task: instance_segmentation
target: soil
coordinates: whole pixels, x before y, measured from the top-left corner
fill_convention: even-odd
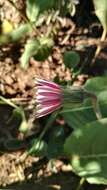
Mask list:
[[[93,12],[93,9],[91,2],[88,6],[88,10],[83,11],[83,15],[81,17],[81,12],[83,9],[83,7],[77,7],[77,13],[73,18],[69,17],[61,18],[55,22],[59,23],[58,24],[58,32],[55,39],[55,44],[52,50],[52,54],[50,55],[46,61],[42,62],[35,61],[33,57],[29,60],[29,66],[27,70],[23,70],[20,66],[20,57],[24,49],[24,43],[26,43],[26,39],[17,43],[11,44],[2,45],[0,48],[0,95],[6,98],[13,98],[17,99],[24,98],[28,98],[32,99],[33,93],[32,89],[34,88],[33,80],[35,76],[49,80],[57,79],[61,82],[66,81],[66,83],[69,82],[72,77],[70,69],[66,68],[63,62],[63,54],[65,50],[75,50],[79,53],[80,57],[80,65],[84,62],[85,66],[82,74],[77,76],[75,83],[77,85],[81,85],[90,77],[97,75],[101,75],[105,72],[107,72],[103,69],[107,67],[106,42],[102,46],[102,50],[95,62],[93,66],[90,67],[90,64],[93,58],[95,51],[96,46],[99,42],[99,38],[101,35],[102,30],[101,26],[94,15],[89,16],[89,11],[91,8]],[[47,160],[33,157],[31,156],[26,157],[25,150],[23,147],[19,150],[11,152],[6,150],[6,146],[4,148],[4,140],[5,142],[5,146],[8,139],[13,138],[23,138],[22,134],[17,132],[17,128],[20,121],[14,121],[7,124],[7,120],[8,121],[12,113],[12,109],[8,106],[4,105],[0,105],[0,114],[2,119],[0,121],[0,148],[1,152],[0,161],[0,185],[5,187],[3,189],[28,189],[30,188],[40,190],[43,188],[47,190],[48,189],[69,190],[70,189],[75,190],[80,179],[72,173],[71,169],[70,167],[70,171],[63,161],[59,160],[55,161],[56,168],[55,172],[50,171],[48,166],[49,162]],[[5,19],[12,23],[14,28],[21,22],[22,18],[20,14],[12,5],[9,1],[2,0],[0,1],[1,17],[1,23]],[[106,186],[96,186],[85,183],[83,186],[83,190],[106,190]],[[16,5],[20,11],[25,10],[25,3],[21,0],[16,1]],[[47,26],[45,25],[39,28],[39,33],[45,33]],[[18,182],[18,185],[9,185],[15,183]],[[39,125],[44,125],[39,121],[38,121]],[[86,6],[85,1],[84,1],[83,5]]]

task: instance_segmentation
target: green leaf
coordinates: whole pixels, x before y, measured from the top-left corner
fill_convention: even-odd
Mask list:
[[[97,119],[92,104],[91,100],[86,100],[83,104],[78,107],[72,107],[68,110],[63,110],[62,113],[63,116],[65,121],[66,121],[68,125],[74,129],[80,128],[88,123],[93,121]],[[91,92],[95,93],[97,96],[99,104],[101,111],[103,117],[107,117],[107,85],[107,77],[94,77],[96,78],[89,79],[84,86],[84,88]]]
[[[10,33],[10,37],[12,41],[17,41],[23,37],[26,35],[24,34],[28,34],[26,33],[31,32],[32,29],[30,25],[28,24],[24,24],[19,26],[17,26],[19,27],[15,29]]]
[[[36,54],[39,46],[39,41],[35,39],[34,40],[30,40],[26,45],[25,43],[25,49],[23,55],[22,53],[21,62],[21,67],[25,69],[27,69],[28,65],[29,65],[29,61],[30,57]]]
[[[45,156],[47,153],[47,145],[45,141],[41,140],[38,138],[34,139],[33,139],[30,144],[30,148],[27,150],[28,154],[38,156]]]
[[[54,1],[56,0],[49,0],[51,1],[47,0],[28,0],[26,1],[27,7],[26,12],[27,16],[30,20],[31,22],[35,22],[36,21],[38,16],[39,16],[39,12],[40,13],[51,8],[53,8],[54,4]]]
[[[35,22],[39,13],[39,9],[40,9],[37,5],[35,0],[27,0],[26,3],[27,7],[26,12],[27,16],[30,20],[31,22]]]
[[[103,76],[105,77],[95,77],[88,80],[87,81],[84,86],[84,88],[96,94],[98,94],[102,91],[103,91],[107,90],[107,77]]]
[[[107,90],[105,91],[101,91],[103,92],[99,93],[98,97],[98,101],[100,106],[101,112],[103,117],[107,117]]]
[[[64,119],[71,128],[75,129],[80,128],[86,124],[97,119],[95,114],[91,103],[88,105],[84,105],[77,108],[70,109],[68,110],[64,110],[62,113],[62,114],[64,118]]]
[[[107,0],[93,0],[95,8],[95,12],[101,23],[104,29],[107,31]]]
[[[43,61],[49,56],[51,48],[52,48],[53,44],[53,43],[52,39],[51,39],[47,37],[43,37],[41,38],[33,39],[28,42],[25,46],[25,50],[23,54],[22,53],[21,62],[21,67],[25,69],[27,69],[29,62],[30,57],[34,56],[36,60],[41,61]]]
[[[80,61],[80,59],[79,54],[74,51],[65,51],[63,59],[64,59],[64,62],[65,66],[71,69],[75,68],[78,64]]]
[[[107,77],[96,77],[88,80],[87,81],[84,87],[86,89],[89,91],[90,91],[96,94],[98,99],[98,100],[101,110],[103,117],[106,117],[107,115]]]
[[[63,150],[64,140],[65,139],[64,134],[64,129],[58,126],[58,128],[54,128],[51,132],[50,136],[49,134],[49,139],[47,151],[47,155],[49,159],[51,158],[55,158],[62,155],[63,154]]]
[[[67,139],[64,146],[64,150],[66,155],[69,156],[71,163],[74,172],[80,176],[86,178],[86,180],[90,183],[103,184],[107,184],[107,118],[105,118],[98,121],[92,122],[86,125],[81,127],[81,128],[74,131]]]
[[[54,44],[52,39],[47,37],[43,37],[39,39],[40,47],[39,46],[38,51],[34,56],[34,58],[38,61],[44,61],[47,57],[48,59],[49,54],[50,55],[52,48]]]

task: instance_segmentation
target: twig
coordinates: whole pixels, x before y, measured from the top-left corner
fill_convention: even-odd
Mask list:
[[[20,9],[18,9],[14,2],[11,0],[6,0],[19,12],[23,19],[25,21],[29,23],[30,23],[28,19],[22,12]]]
[[[101,45],[98,45],[98,46],[95,53],[94,57],[92,61],[91,66],[93,66],[97,57],[101,50]],[[101,37],[101,42],[105,40],[107,32],[106,29],[104,29]]]
[[[86,47],[93,46],[101,46],[102,48],[106,46],[107,46],[107,39],[104,40],[104,41],[98,38],[87,38],[89,39],[84,38],[82,39],[81,39],[75,43],[76,48],[78,48],[80,46]]]

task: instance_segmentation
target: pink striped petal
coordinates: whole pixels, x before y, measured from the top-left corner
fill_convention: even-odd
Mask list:
[[[51,82],[44,80],[40,79],[36,79],[36,88],[35,86],[36,90],[36,94],[35,99],[37,106],[36,105],[37,110],[36,115],[37,118],[44,116],[50,113],[55,111],[55,110],[60,108],[62,104],[62,88],[58,85],[53,82]]]
[[[53,92],[52,91],[57,93],[61,93],[62,89],[61,88],[57,89],[54,88],[54,89],[50,87],[44,86],[37,86],[35,87],[38,92],[38,90],[41,91],[39,90],[44,91],[48,91],[51,92],[49,91]]]
[[[39,93],[38,91],[38,97],[40,95],[45,97],[49,96],[47,97],[57,97],[58,98],[59,97],[60,99],[61,95],[59,94],[57,94],[53,92],[41,92]]]
[[[59,102],[56,104],[52,105],[45,107],[47,106],[41,106],[40,110],[38,107],[40,106],[38,105],[37,109],[38,109],[36,114],[36,118],[39,118],[49,114],[58,109],[62,106],[61,105]]]
[[[37,85],[50,87],[58,89],[60,88],[59,85],[56,84],[56,83],[45,80],[36,78],[36,83]]]
[[[47,102],[55,100],[59,100],[59,101],[63,99],[60,99],[60,98],[56,96],[57,97],[53,96],[50,97],[48,96],[45,97],[40,95],[36,98],[36,103],[41,103],[46,101]]]
[[[57,100],[51,100],[53,101],[47,100],[49,101],[44,101],[42,102],[37,105],[37,109],[39,106],[40,108],[43,107],[47,107],[55,105],[60,104],[62,103],[60,99],[55,99]]]

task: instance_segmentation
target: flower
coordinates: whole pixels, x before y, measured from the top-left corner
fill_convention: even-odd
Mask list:
[[[41,117],[49,114],[55,111],[56,110],[60,109],[62,107],[71,106],[72,104],[79,103],[83,102],[84,98],[84,93],[83,88],[79,87],[66,87],[66,88],[61,86],[57,84],[56,83],[41,79],[36,78],[36,97],[35,95],[36,103],[36,118],[40,118]]]
[[[60,108],[62,104],[62,90],[60,86],[53,82],[48,81],[41,79],[36,79],[36,105],[37,103],[36,108],[36,118],[38,118],[46,115],[53,112],[54,111]]]

